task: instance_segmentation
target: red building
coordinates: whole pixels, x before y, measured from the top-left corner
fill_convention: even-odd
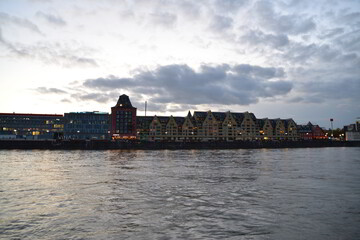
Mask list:
[[[136,139],[136,108],[132,106],[129,97],[124,94],[119,97],[117,104],[111,108],[111,135],[113,139]]]
[[[327,137],[323,129],[318,126],[320,125],[313,125],[310,121],[308,124],[304,125],[298,125],[298,130],[299,138],[304,140],[321,139],[327,139]]]

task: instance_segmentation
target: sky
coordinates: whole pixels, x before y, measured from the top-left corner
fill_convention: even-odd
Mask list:
[[[67,112],[95,111],[108,112],[116,103],[120,94],[127,94],[140,115],[144,115],[144,105],[147,100],[147,115],[163,115],[186,116],[188,111],[211,111],[253,112],[257,118],[292,118],[299,124],[310,122],[326,128],[330,128],[330,118],[334,118],[334,127],[341,127],[355,122],[360,113],[360,0],[354,0],[196,0],[78,0],[74,1],[54,0],[0,0],[0,112],[63,114]]]

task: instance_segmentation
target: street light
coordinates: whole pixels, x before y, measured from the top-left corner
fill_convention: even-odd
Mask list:
[[[334,119],[332,118],[330,118],[331,126],[331,128],[332,132],[331,137],[333,137],[333,123]]]

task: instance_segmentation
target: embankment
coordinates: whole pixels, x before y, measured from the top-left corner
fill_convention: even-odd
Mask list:
[[[151,150],[170,149],[174,150],[179,149],[247,149],[270,148],[308,148],[331,147],[360,147],[360,141],[351,142],[341,141],[318,140],[308,141],[240,141],[226,142],[222,141],[206,142],[153,142],[131,141],[94,140],[0,140],[0,149],[29,149],[70,150],[104,150],[127,149],[136,149]]]

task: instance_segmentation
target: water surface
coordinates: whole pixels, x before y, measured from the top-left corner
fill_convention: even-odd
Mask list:
[[[0,238],[7,239],[268,239],[360,239],[360,148],[320,148],[316,149],[281,149],[231,150],[127,151],[40,151],[4,150],[0,151]]]

